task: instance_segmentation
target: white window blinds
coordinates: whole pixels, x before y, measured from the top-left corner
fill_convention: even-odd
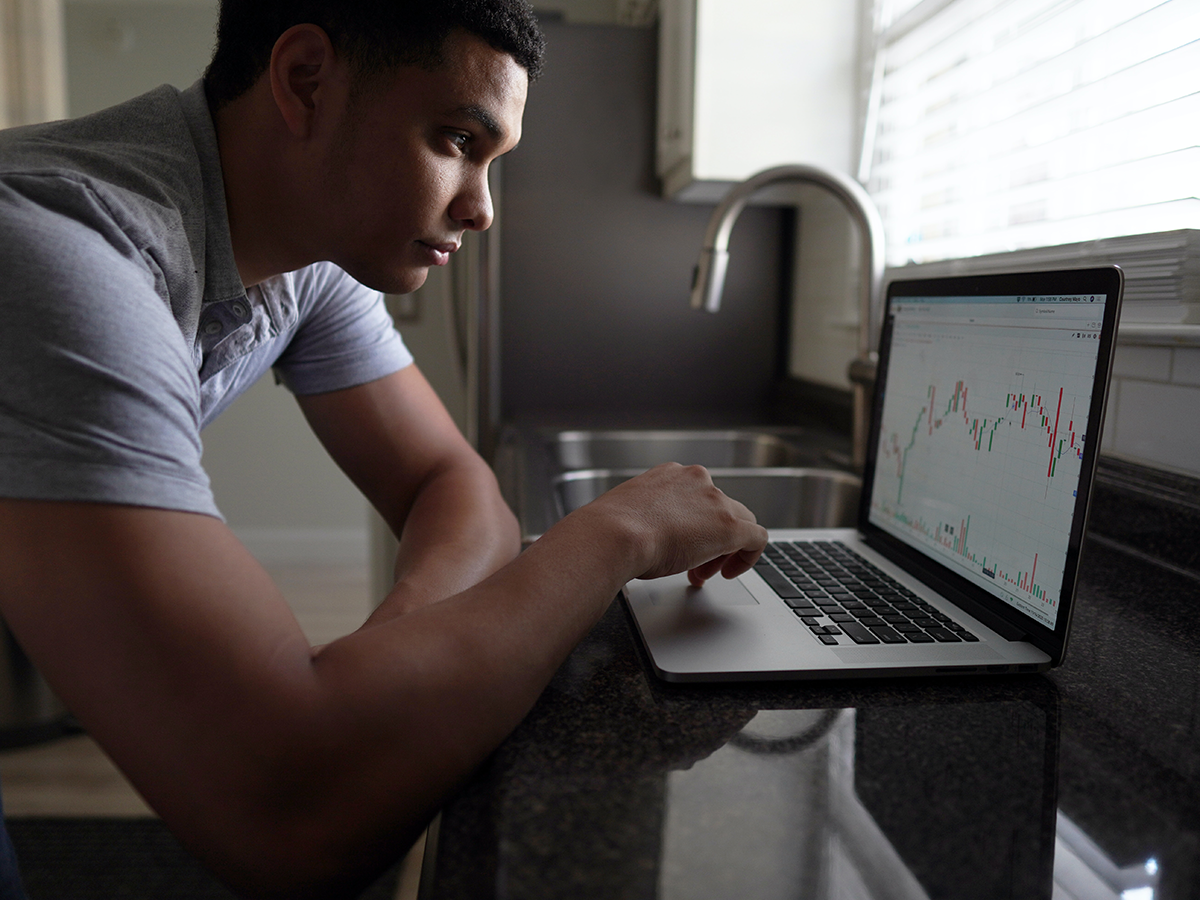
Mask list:
[[[947,259],[1150,232],[1200,228],[1200,3],[1195,0],[917,0],[885,2],[876,22],[875,72],[860,174],[884,215],[890,265]]]

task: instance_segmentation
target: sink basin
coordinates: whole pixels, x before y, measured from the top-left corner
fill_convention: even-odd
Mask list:
[[[535,540],[566,513],[590,501],[612,487],[656,465],[668,461],[706,466],[724,492],[744,502],[768,527],[833,527],[854,524],[860,481],[839,467],[849,462],[843,436],[793,425],[789,426],[734,426],[714,429],[646,428],[566,429],[507,427],[492,461],[505,499],[517,513],[526,543]]]
[[[775,435],[750,431],[641,430],[608,430],[604,431],[562,431],[549,438],[549,448],[558,468],[568,470],[593,469],[647,469],[664,462],[676,462],[686,465],[702,465],[708,468],[751,468],[800,466],[812,461],[812,454],[805,454],[793,444]]]
[[[831,469],[781,467],[752,469],[748,468],[714,467],[709,470],[714,484],[729,496],[743,503],[754,513],[760,524],[770,528],[854,526],[860,491],[860,479],[851,474]],[[579,508],[613,487],[643,472],[643,468],[608,468],[566,472],[554,478],[554,493],[560,517]]]

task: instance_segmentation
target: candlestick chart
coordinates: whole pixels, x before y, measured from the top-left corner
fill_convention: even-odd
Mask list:
[[[1012,328],[984,329],[984,338],[965,341],[951,331],[915,328],[899,334],[893,343],[871,501],[871,520],[952,566],[967,578],[1052,627],[1056,617],[1085,444],[1096,353],[1092,335],[1062,329],[1029,335]]]

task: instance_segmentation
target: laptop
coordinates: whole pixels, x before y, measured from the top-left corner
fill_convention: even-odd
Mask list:
[[[1080,554],[1101,436],[1123,281],[1119,267],[897,280],[888,285],[862,490],[855,528],[771,530],[768,549],[753,570],[732,581],[717,576],[700,589],[689,586],[686,574],[628,584],[622,594],[657,675],[669,681],[809,679],[1045,671],[1061,663],[1066,652]]]

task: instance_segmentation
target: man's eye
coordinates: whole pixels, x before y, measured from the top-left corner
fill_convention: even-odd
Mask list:
[[[453,145],[455,149],[461,152],[465,152],[469,146],[470,140],[470,136],[464,133],[456,133],[452,132],[447,135],[449,142]]]

